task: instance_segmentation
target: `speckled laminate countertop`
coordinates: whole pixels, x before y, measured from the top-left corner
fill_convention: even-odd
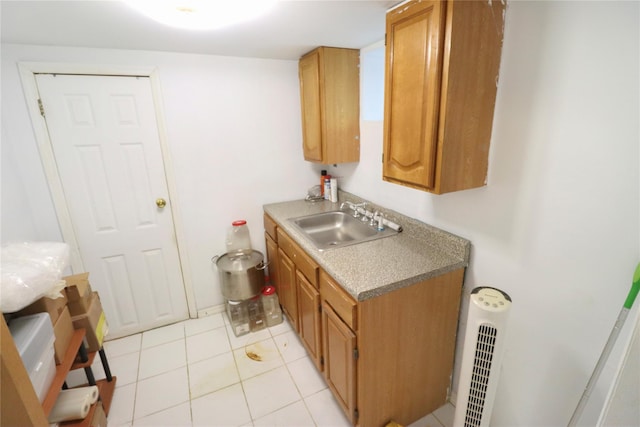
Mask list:
[[[390,219],[403,227],[403,231],[397,235],[359,244],[332,249],[321,252],[301,233],[290,223],[287,219],[323,212],[337,210],[341,202],[350,201],[357,203],[365,200],[347,192],[339,191],[339,203],[324,201],[314,203],[300,200],[263,205],[264,211],[291,237],[329,274],[351,295],[359,302],[451,271],[466,267],[469,261],[470,241],[367,201],[367,210],[381,210]]]

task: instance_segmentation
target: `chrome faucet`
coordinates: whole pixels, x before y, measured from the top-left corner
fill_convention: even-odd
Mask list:
[[[343,210],[344,206],[347,205],[355,212],[352,214],[354,218],[358,218],[360,215],[360,211],[359,213],[358,208],[363,208],[363,211],[365,211],[366,202],[355,204],[349,201],[344,201],[346,202],[342,202],[340,206],[340,210]],[[366,219],[366,214],[365,217]]]

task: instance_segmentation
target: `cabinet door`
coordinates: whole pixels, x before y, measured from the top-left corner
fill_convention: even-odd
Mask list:
[[[299,324],[299,334],[302,341],[318,370],[322,371],[321,354],[321,339],[320,332],[321,328],[320,305],[320,294],[316,289],[306,278],[301,271],[297,271]]]
[[[271,284],[276,287],[276,292],[280,295],[280,290],[278,284],[278,246],[268,233],[265,233],[266,255],[267,255],[269,276],[271,281]]]
[[[298,313],[297,306],[296,283],[295,267],[293,263],[285,253],[280,248],[278,251],[278,274],[279,286],[278,293],[283,311],[289,318],[295,330],[298,331]]]
[[[426,189],[433,189],[435,180],[436,168],[436,152],[438,148],[438,136],[442,56],[444,36],[444,2],[436,0],[412,4],[408,11],[392,11],[387,16],[387,27],[384,142],[384,153],[383,176],[385,180],[396,181]]]
[[[357,421],[356,402],[356,367],[357,357],[356,336],[340,318],[326,301],[322,302],[322,322],[324,369],[325,378],[336,399],[351,422]]]
[[[317,162],[322,162],[322,133],[321,110],[320,63],[319,51],[315,50],[302,58],[299,63],[299,72],[301,103],[302,120],[303,142],[303,151],[305,160]]]

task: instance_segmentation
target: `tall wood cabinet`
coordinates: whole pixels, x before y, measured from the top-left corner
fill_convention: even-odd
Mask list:
[[[319,47],[304,55],[299,62],[299,73],[301,104],[304,158],[309,161],[324,164],[355,162],[359,161],[360,146],[359,141],[359,50],[329,47]]]
[[[500,2],[421,0],[406,3],[386,14],[386,59],[383,176],[384,180],[438,194],[478,187],[486,185],[489,146],[491,135],[503,36],[505,4]]]
[[[406,426],[446,404],[453,368],[457,324],[464,269],[457,270],[362,301],[357,301],[329,274],[322,268],[283,230],[277,225],[275,234],[278,247],[278,286],[281,305],[304,345],[348,419],[356,426],[384,426],[390,419]],[[275,222],[265,213],[265,228]]]

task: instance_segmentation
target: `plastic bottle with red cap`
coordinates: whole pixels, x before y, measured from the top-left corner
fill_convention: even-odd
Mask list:
[[[232,226],[228,229],[226,241],[227,253],[241,252],[251,252],[252,248],[249,230],[245,220],[237,220],[232,222]]]
[[[282,323],[283,319],[278,297],[276,293],[275,287],[271,285],[268,285],[263,288],[262,297],[262,303],[267,326],[273,326]]]

